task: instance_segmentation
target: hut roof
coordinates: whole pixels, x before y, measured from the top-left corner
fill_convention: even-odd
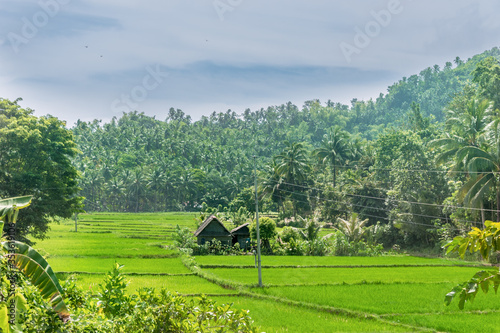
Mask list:
[[[230,233],[224,225],[218,220],[216,216],[212,215],[211,215],[202,223],[196,231],[195,230],[194,236],[199,236],[202,231],[209,225],[213,222],[219,224],[227,234],[228,235],[230,235]]]
[[[231,230],[231,234],[235,235],[236,234],[248,234],[249,232],[249,228],[250,223],[246,223],[238,227]],[[246,227],[246,231],[245,229]]]

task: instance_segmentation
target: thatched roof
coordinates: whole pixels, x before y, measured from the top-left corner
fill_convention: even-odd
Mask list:
[[[235,235],[238,234],[249,234],[249,227],[250,223],[246,223],[238,227],[231,230],[231,234]],[[246,227],[246,231],[245,229]]]
[[[222,227],[225,232],[227,236],[230,236],[231,234],[223,224],[218,220],[216,216],[212,215],[211,215],[202,223],[196,231],[195,230],[194,236],[199,236],[201,232],[202,233],[204,229],[212,223],[217,223]]]

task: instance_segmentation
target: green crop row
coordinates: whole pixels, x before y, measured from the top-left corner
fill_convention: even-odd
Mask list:
[[[424,267],[399,267],[337,268],[266,268],[262,269],[262,280],[265,285],[304,284],[344,284],[375,283],[428,283],[445,282],[456,283],[467,280],[479,269],[471,267],[438,267],[426,266]],[[206,269],[204,270],[225,279],[228,279],[243,284],[251,285],[256,283],[257,279],[257,269],[229,269]]]
[[[418,257],[403,255],[395,256],[365,257],[346,257],[324,256],[320,257],[306,256],[262,256],[262,265],[269,266],[351,266],[368,265],[372,266],[377,265],[430,265],[443,266],[465,265],[476,266],[482,264],[478,262],[468,262],[461,260],[453,260],[438,258],[432,258]],[[250,266],[255,265],[255,259],[253,255],[245,256],[227,256],[223,257],[217,256],[197,256],[196,261],[201,265],[218,265],[241,266]]]
[[[280,297],[296,301],[371,313],[378,314],[426,314],[447,313],[451,312],[462,313],[455,304],[445,307],[444,296],[455,285],[451,283],[427,284],[413,284],[378,284],[323,286],[296,286],[269,288],[253,288],[252,291],[259,294]],[[500,303],[495,296],[479,294],[475,302],[467,305],[467,310],[500,310]]]

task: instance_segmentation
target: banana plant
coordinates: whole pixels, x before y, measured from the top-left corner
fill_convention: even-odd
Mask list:
[[[32,196],[24,196],[0,200],[0,230],[4,230],[4,224],[7,224],[8,233],[3,235],[1,239],[0,255],[6,259],[9,264],[17,268],[40,292],[43,298],[47,299],[49,303],[65,323],[70,317],[69,311],[62,297],[63,291],[54,272],[45,259],[33,248],[26,244],[15,240],[10,231],[15,228],[16,223],[19,210],[28,207],[31,202]]]

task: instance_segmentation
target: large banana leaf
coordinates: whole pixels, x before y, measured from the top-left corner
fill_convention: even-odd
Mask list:
[[[62,296],[63,291],[54,272],[45,259],[34,249],[26,244],[15,241],[4,241],[2,244],[6,257],[13,261],[17,268],[40,290],[42,297],[49,300],[52,307],[64,321],[68,320],[70,315]],[[9,248],[14,251],[9,252]]]
[[[0,220],[4,220],[5,216],[11,216],[17,211],[30,205],[32,196],[21,196],[23,197],[18,197],[3,199],[0,200]],[[8,223],[15,223],[15,221],[9,220]]]

